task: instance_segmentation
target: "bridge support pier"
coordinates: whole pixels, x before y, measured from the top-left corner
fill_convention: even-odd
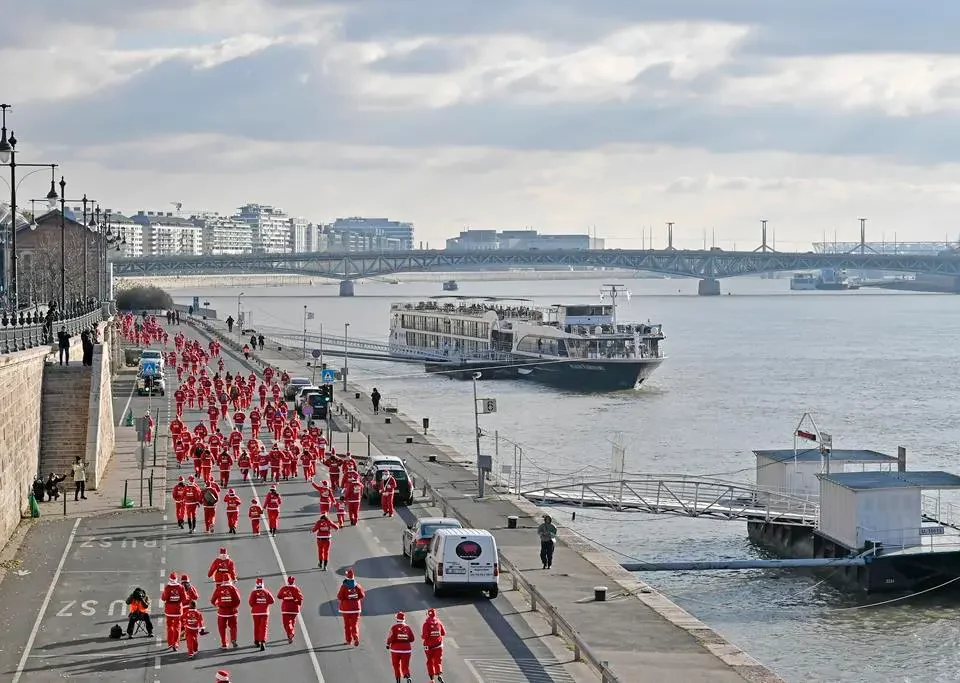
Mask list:
[[[354,280],[342,280],[339,285],[339,296],[344,297],[351,297],[355,295],[354,286]]]
[[[714,278],[706,278],[700,280],[698,284],[698,296],[719,296],[721,293],[721,289],[719,280]]]

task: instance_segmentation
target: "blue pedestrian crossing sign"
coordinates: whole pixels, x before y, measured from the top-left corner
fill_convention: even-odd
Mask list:
[[[322,384],[334,384],[336,377],[336,373],[334,369],[323,369],[321,372],[321,380]]]
[[[150,376],[155,376],[158,372],[157,364],[153,362],[144,362],[141,367],[141,375],[145,377]]]

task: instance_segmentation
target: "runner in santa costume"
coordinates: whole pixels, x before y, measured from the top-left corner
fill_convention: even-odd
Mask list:
[[[164,603],[164,610],[168,647],[174,651],[178,649],[180,636],[181,620],[184,608],[187,603],[187,596],[185,590],[178,580],[175,572],[169,575],[168,583],[164,588],[159,599]]]
[[[442,670],[443,646],[443,640],[446,634],[445,627],[436,614],[436,610],[431,608],[427,612],[427,616],[422,628],[421,637],[425,652],[427,674],[431,682],[443,683]]]
[[[261,651],[265,651],[265,643],[268,636],[268,627],[270,606],[275,603],[275,598],[269,590],[265,588],[262,578],[257,578],[255,588],[250,594],[248,602],[250,607],[253,624],[254,644],[258,646]]]
[[[238,648],[237,623],[237,615],[242,603],[241,595],[232,581],[228,580],[218,585],[211,596],[210,602],[217,610],[217,623],[222,649],[227,647],[228,638],[234,648]]]
[[[359,646],[360,630],[359,622],[362,610],[362,602],[365,596],[364,588],[356,581],[353,569],[346,569],[345,576],[337,595],[339,611],[343,619],[344,627],[345,643]]]
[[[292,643],[295,636],[297,618],[300,612],[304,599],[304,597],[299,587],[295,585],[296,580],[294,576],[289,576],[286,584],[279,589],[276,598],[280,601],[282,625],[288,639],[288,642]]]
[[[415,635],[413,630],[406,622],[404,612],[397,612],[396,617],[396,623],[391,626],[386,639],[386,648],[390,652],[393,671],[397,683],[401,683],[401,678],[405,678],[407,683],[411,683],[410,662]]]

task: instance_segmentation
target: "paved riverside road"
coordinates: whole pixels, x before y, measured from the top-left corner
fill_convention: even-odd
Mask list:
[[[190,535],[176,526],[172,509],[38,525],[30,533],[20,559],[30,574],[11,573],[0,586],[0,600],[7,608],[0,624],[5,630],[0,651],[0,681],[48,682],[68,679],[119,683],[165,681],[208,683],[220,667],[230,670],[236,682],[281,680],[308,683],[370,683],[394,681],[383,640],[397,610],[404,611],[417,636],[427,607],[436,606],[448,630],[444,679],[451,683],[584,683],[598,678],[550,643],[549,628],[518,614],[517,598],[507,590],[494,600],[472,597],[435,601],[422,579],[422,570],[411,570],[399,555],[401,530],[414,514],[437,514],[434,510],[418,506],[401,510],[398,518],[384,519],[377,510],[363,510],[360,524],[335,534],[329,572],[318,571],[315,542],[308,530],[317,515],[317,499],[310,485],[300,480],[280,483],[284,502],[279,535],[252,537],[246,517],[242,515],[239,536],[228,535],[222,506],[218,511],[216,533]],[[215,616],[208,602],[213,586],[205,574],[220,546],[226,546],[238,567],[240,593],[245,599],[259,576],[274,593],[293,574],[307,598],[295,641],[289,645],[282,633],[278,606],[274,606],[266,653],[253,648],[249,610],[240,611],[240,649],[220,650]],[[163,613],[157,598],[170,571],[187,572],[198,587],[211,635],[201,638],[201,650],[195,659],[165,650],[163,618],[155,618],[155,635],[117,642],[106,638],[110,625],[126,622],[123,601],[135,585],[144,586],[153,600],[152,613]],[[334,598],[347,566],[352,566],[366,592],[360,648],[345,646]],[[422,648],[416,647],[411,667],[414,681],[426,681]],[[234,472],[232,484],[244,501],[244,512],[254,490]],[[227,355],[227,370],[237,372],[239,360]],[[188,411],[184,418],[192,427],[202,414]],[[175,463],[168,473],[172,484],[178,473]],[[262,500],[267,488],[260,485],[257,492]]]

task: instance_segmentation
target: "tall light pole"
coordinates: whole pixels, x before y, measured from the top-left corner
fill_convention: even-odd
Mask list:
[[[477,382],[483,374],[479,372],[474,372],[472,376],[473,400],[473,409],[475,421],[475,439],[478,482],[478,496],[483,499],[484,493],[484,474],[480,467],[481,451],[480,438],[481,434],[479,426],[479,415],[477,391]]]
[[[65,220],[65,190],[66,182],[62,175],[59,183],[60,189],[60,245],[60,303],[61,315],[65,315],[66,306],[65,267],[65,231],[66,227]]]
[[[83,209],[83,216],[81,224],[83,237],[83,262],[82,271],[83,275],[82,294],[84,305],[88,297],[88,287],[87,283],[88,275],[88,246],[89,236],[87,233],[88,229],[94,226],[92,210],[89,226],[87,219],[88,212],[87,207],[97,202],[87,198],[86,193],[80,200],[61,198],[61,208],[67,202],[81,202]],[[62,193],[64,184],[61,178],[61,195]],[[63,252],[63,239],[61,239],[61,252]]]
[[[307,305],[302,306],[304,310],[303,317],[303,337],[302,356],[305,360],[306,356],[306,347],[307,325]]]
[[[343,391],[346,392],[347,390],[348,358],[348,330],[351,323],[347,322],[344,325],[344,357],[343,380]]]
[[[244,291],[237,295],[237,318],[236,322],[238,329],[238,335],[239,331],[242,327],[240,323],[241,315],[241,299],[244,295]]]
[[[18,264],[16,218],[18,185],[16,177],[16,167],[31,167],[41,169],[49,167],[55,171],[56,164],[36,164],[18,163],[16,159],[16,148],[17,140],[12,129],[8,137],[6,123],[6,112],[12,105],[0,104],[0,165],[7,165],[10,170],[10,217],[9,236],[3,239],[3,293],[13,305],[15,311],[19,308]],[[52,178],[47,200],[51,210],[56,207],[57,196]]]

